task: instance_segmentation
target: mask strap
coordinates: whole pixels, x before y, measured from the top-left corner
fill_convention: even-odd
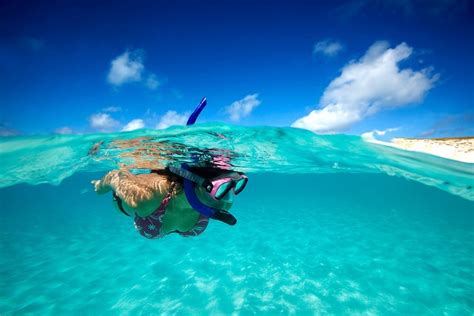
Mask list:
[[[189,167],[185,164],[183,164],[181,168],[173,167],[175,166],[170,166],[168,167],[171,172],[176,174],[186,179],[198,184],[204,188],[210,193],[212,190],[213,186],[211,182],[210,181],[195,174],[186,169]]]

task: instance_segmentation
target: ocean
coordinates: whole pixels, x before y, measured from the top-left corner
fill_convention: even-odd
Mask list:
[[[317,135],[305,130],[264,126],[248,127],[209,123],[193,126],[110,134],[25,136],[0,138],[0,315],[97,315],[378,315],[474,315],[474,165],[365,142],[358,136],[342,135]],[[138,234],[131,220],[117,211],[110,195],[96,195],[90,182],[122,164],[132,164],[138,155],[132,153],[138,153],[143,162],[163,164],[215,160],[248,174],[249,182],[246,190],[236,197],[232,211],[238,221],[234,227],[213,220],[201,236],[186,238],[173,234],[162,239],[148,240]]]

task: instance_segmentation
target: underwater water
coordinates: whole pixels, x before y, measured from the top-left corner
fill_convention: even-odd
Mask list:
[[[119,134],[61,135],[2,138],[0,142],[0,214],[0,314],[79,314],[260,315],[288,314],[305,315],[347,314],[368,315],[472,315],[474,311],[474,165],[367,143],[357,136],[337,135],[318,135],[299,129],[264,127],[240,127],[221,124],[202,124],[191,127],[176,127],[161,131],[145,130]],[[249,173],[248,188],[236,198],[232,211],[239,221],[234,227],[212,220],[204,233],[197,237],[184,238],[175,234],[156,240],[145,239],[136,232],[130,219],[120,214],[113,205],[111,195],[96,195],[90,182],[123,163],[129,166],[138,161],[134,153],[140,153],[140,165],[202,160],[207,159]]]

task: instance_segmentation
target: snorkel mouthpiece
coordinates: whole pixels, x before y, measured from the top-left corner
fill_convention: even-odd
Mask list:
[[[231,214],[224,210],[218,210],[218,212],[216,212],[212,218],[217,220],[221,221],[230,225],[235,225],[237,221],[235,217]]]

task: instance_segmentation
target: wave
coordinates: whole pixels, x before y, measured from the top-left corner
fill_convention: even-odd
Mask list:
[[[209,161],[249,173],[286,173],[290,174],[351,173],[379,173],[406,178],[432,186],[470,200],[474,200],[473,184],[474,180],[473,164],[459,162],[421,153],[406,151],[391,147],[364,141],[361,137],[341,134],[333,135],[318,135],[302,129],[262,126],[246,127],[217,123],[207,123],[190,126],[177,126],[162,130],[143,130],[121,133],[73,135],[21,136],[0,138],[0,187],[6,187],[21,183],[26,183],[34,185],[45,183],[57,185],[66,178],[80,172],[89,172],[106,171],[124,166],[131,168],[157,168],[170,163],[192,162],[197,159]]]

